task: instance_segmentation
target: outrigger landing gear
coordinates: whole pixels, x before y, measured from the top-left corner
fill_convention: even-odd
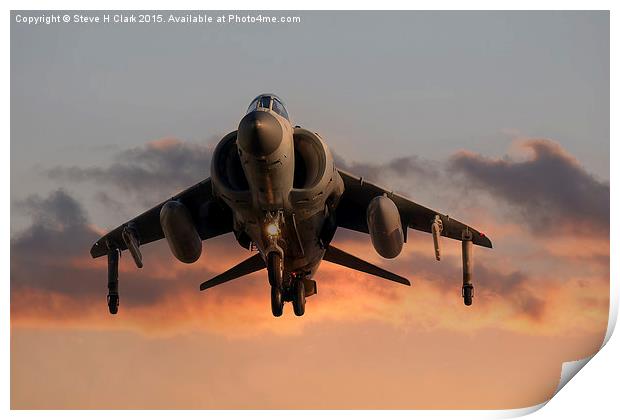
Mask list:
[[[467,306],[471,306],[473,302],[473,294],[474,288],[472,284],[464,284],[462,288],[462,296],[464,300],[464,304]]]
[[[472,236],[471,231],[467,230],[462,233],[462,251],[463,273],[463,279],[462,294],[464,305],[471,306],[473,302],[474,288],[472,281],[473,261],[473,249]]]
[[[116,248],[108,250],[108,290],[107,301],[110,314],[117,314],[118,310],[119,303],[118,284],[118,264],[120,255],[120,251]]]

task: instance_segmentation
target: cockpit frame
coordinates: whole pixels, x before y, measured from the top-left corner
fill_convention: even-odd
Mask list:
[[[247,110],[246,114],[250,112],[262,109],[270,110],[276,113],[286,119],[290,121],[290,119],[283,102],[277,95],[271,94],[261,94],[256,97],[251,103]]]

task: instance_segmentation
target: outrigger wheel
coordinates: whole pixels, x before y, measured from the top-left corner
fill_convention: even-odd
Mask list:
[[[305,311],[305,288],[303,280],[297,280],[294,285],[293,296],[293,304],[294,312],[296,316],[300,316],[304,315]]]
[[[108,255],[108,289],[107,302],[110,314],[117,314],[118,310],[119,303],[118,284],[118,264],[120,255],[120,251],[116,248],[114,248],[109,250]]]
[[[107,299],[109,311],[112,314],[117,314],[118,310],[119,302],[119,298],[118,294],[114,294],[110,293],[109,295],[108,293]]]
[[[282,290],[276,286],[271,286],[271,302],[272,314],[276,317],[282,316],[284,303],[282,294]]]
[[[462,289],[462,293],[464,301],[465,306],[471,306],[473,302],[473,289],[474,289],[472,284],[465,284]]]

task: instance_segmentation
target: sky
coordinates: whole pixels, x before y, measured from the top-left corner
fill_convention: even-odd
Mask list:
[[[11,35],[11,408],[517,408],[537,404],[551,397],[558,382],[562,362],[588,356],[599,348],[606,330],[609,298],[609,15],[605,12],[294,12],[302,18],[299,24],[153,25],[26,25],[16,23],[12,12]],[[271,317],[266,274],[261,272],[201,293],[197,285],[249,256],[230,234],[205,242],[202,259],[191,266],[175,261],[164,242],[143,246],[145,268],[137,270],[128,257],[120,265],[121,305],[117,317],[106,313],[106,261],[90,259],[88,251],[101,234],[208,175],[211,154],[219,139],[234,129],[251,99],[261,92],[274,92],[283,98],[294,123],[322,134],[342,168],[386,186],[482,230],[493,240],[494,250],[475,249],[475,305],[465,308],[461,298],[460,243],[446,240],[442,262],[435,262],[430,235],[412,231],[401,256],[389,262],[376,255],[366,235],[338,230],[333,244],[414,280],[410,289],[324,262],[317,273],[318,294],[308,299],[305,317],[295,317],[289,304],[282,318]]]

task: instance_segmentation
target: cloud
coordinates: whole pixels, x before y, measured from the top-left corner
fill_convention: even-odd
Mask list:
[[[12,290],[22,287],[41,288],[47,290],[56,290],[77,293],[84,293],[89,283],[82,282],[70,285],[65,279],[78,277],[81,273],[67,266],[68,260],[81,253],[86,254],[90,246],[99,235],[86,224],[86,215],[82,206],[65,191],[59,190],[52,193],[46,198],[31,196],[19,203],[18,207],[23,209],[33,217],[32,225],[11,240],[11,282]]]
[[[91,182],[107,187],[117,188],[136,197],[149,204],[162,199],[198,182],[209,176],[212,147],[208,144],[196,143],[184,141],[173,138],[165,138],[149,142],[142,146],[122,151],[116,155],[113,162],[108,166],[94,166],[90,167],[70,166],[57,166],[50,169],[46,172],[52,179],[74,182]],[[104,202],[110,204],[109,200]]]
[[[205,242],[203,256],[196,264],[186,265],[174,260],[164,240],[142,248],[146,267],[138,270],[127,255],[121,259],[120,272],[121,312],[115,319],[108,316],[106,304],[106,258],[92,260],[87,252],[100,233],[89,224],[83,207],[65,191],[57,191],[44,198],[33,196],[20,203],[33,217],[32,225],[11,240],[11,311],[13,325],[86,326],[93,328],[126,328],[158,334],[196,330],[206,330],[230,336],[255,335],[267,331],[283,334],[298,334],[304,327],[287,311],[285,318],[275,323],[269,309],[269,290],[264,271],[203,292],[198,291],[198,284],[250,256],[229,235]],[[329,263],[323,263],[316,276],[319,294],[308,301],[308,322],[383,322],[405,330],[438,326],[450,329],[462,327],[461,272],[459,257],[448,249],[441,263],[435,262],[429,254],[420,251],[426,244],[414,240],[400,258],[389,263],[379,259],[371,250],[367,236],[340,235],[336,245],[414,280],[414,287],[408,288]],[[549,315],[560,316],[568,305],[589,305],[587,310],[594,314],[606,303],[600,300],[600,289],[589,287],[590,295],[582,297],[581,286],[557,284],[540,275],[498,267],[492,260],[480,259],[475,268],[476,302],[468,328],[498,327],[543,332],[549,329],[578,328],[572,317],[549,323]],[[567,297],[558,303],[550,297],[563,295]]]
[[[341,156],[334,153],[334,159],[337,167],[372,181],[373,180],[378,181],[388,176],[413,177],[426,180],[436,178],[441,175],[437,164],[421,158],[417,156],[410,156],[394,159],[383,164],[379,164],[360,162],[348,162]]]
[[[492,310],[493,305],[500,303],[510,309],[512,316],[522,316],[536,322],[543,320],[547,302],[537,296],[537,290],[531,286],[535,284],[545,288],[549,286],[548,282],[533,275],[520,270],[501,269],[493,264],[492,256],[485,253],[484,257],[476,258],[475,263],[473,280],[475,287],[476,301],[475,306],[484,306],[483,310]],[[459,255],[444,255],[441,262],[435,261],[430,254],[422,253],[412,250],[402,254],[392,265],[394,272],[409,273],[418,287],[417,279],[427,282],[439,293],[450,296],[458,296],[462,285],[462,264]]]
[[[504,204],[505,222],[516,218],[533,232],[556,234],[582,233],[599,235],[609,233],[609,184],[597,179],[583,168],[578,161],[553,140],[531,139],[519,142],[520,148],[531,155],[522,161],[507,157],[496,159],[465,151],[457,153],[446,161],[429,161],[416,156],[405,156],[383,163],[348,162],[336,153],[334,158],[338,167],[403,193],[432,208],[458,215],[477,207],[487,208],[491,211],[497,211],[498,204]],[[140,201],[140,207],[149,206],[209,176],[212,148],[211,143],[194,143],[171,138],[150,141],[143,146],[119,152],[110,166],[78,167],[57,166],[46,171],[52,178],[73,182],[91,182],[109,188],[117,189]],[[124,208],[115,194],[100,191],[95,193],[96,200],[111,209],[118,211]]]
[[[483,197],[492,204],[505,204],[509,210],[508,219],[516,217],[532,231],[556,234],[584,233],[590,235],[607,235],[609,228],[609,185],[587,172],[579,162],[555,141],[544,139],[531,139],[518,142],[518,148],[530,154],[526,160],[516,160],[510,157],[495,159],[466,151],[458,152],[446,161],[433,162],[414,156],[401,157],[384,163],[369,163],[349,162],[335,154],[335,159],[339,167],[370,180],[401,191],[426,205],[438,207],[438,210],[463,212],[463,208],[478,207]]]
[[[89,224],[85,211],[79,202],[63,190],[58,190],[46,197],[32,196],[17,204],[32,215],[32,225],[11,239],[11,293],[27,289],[59,294],[87,300],[105,298],[106,290],[105,258],[94,261],[90,258],[89,251],[91,246],[102,234]],[[129,281],[122,286],[128,291],[132,291],[130,300],[136,305],[152,303],[165,293],[168,279],[155,276],[148,278],[141,277],[134,272],[121,275]]]
[[[201,293],[196,289],[201,282],[229,268],[250,255],[228,235],[205,242],[203,257],[194,265],[185,265],[173,259],[164,240],[143,246],[145,268],[137,270],[127,255],[122,259],[120,280],[122,321],[111,324],[105,303],[106,287],[106,263],[104,258],[92,260],[88,254],[91,245],[103,233],[90,224],[83,206],[64,190],[57,190],[47,197],[31,196],[17,205],[32,217],[32,224],[11,239],[11,290],[13,322],[39,322],[126,326],[144,331],[196,328],[227,333],[248,334],[247,324],[251,324],[253,333],[275,328],[283,333],[300,330],[293,318],[274,324],[269,309],[269,295],[264,271]],[[477,195],[470,194],[472,208],[487,221],[491,232],[511,221],[510,229],[499,237],[498,246],[475,263],[476,300],[472,326],[548,330],[574,327],[567,314],[587,301],[602,309],[606,291],[598,288],[609,274],[592,265],[592,258],[602,258],[609,254],[600,238],[590,237],[592,252],[576,260],[580,253],[572,246],[565,249],[539,239],[514,221],[496,213],[485,214],[477,198],[489,191],[498,199],[518,209],[527,205],[508,194],[510,177],[504,175],[492,176],[485,172],[535,173],[558,172],[566,175],[548,175],[550,179],[570,178],[580,186],[575,190],[584,196],[596,182],[558,144],[533,140],[524,146],[534,154],[526,161],[493,160],[469,153],[456,154],[447,164],[407,156],[384,164],[348,163],[336,157],[341,167],[379,182],[394,181],[408,184],[414,178],[416,189],[430,184],[429,195],[437,190],[448,197],[463,186],[449,179],[465,171],[468,183],[472,184],[471,174],[482,173],[490,185],[475,180]],[[405,251],[397,260],[390,262],[378,259],[364,235],[339,230],[336,240],[345,242],[342,248],[415,280],[413,288],[406,288],[327,263],[322,264],[317,276],[319,296],[309,299],[308,312],[313,321],[332,320],[343,322],[373,320],[401,326],[441,325],[459,329],[462,313],[460,256],[447,244],[441,264],[433,260],[430,242],[418,245],[418,232],[412,232]],[[194,172],[208,172],[209,146],[172,139],[163,139],[120,153],[110,165],[88,168],[55,167],[50,173],[54,176],[115,186],[146,201],[149,194],[168,193],[176,183],[181,188],[191,184]],[[566,210],[559,205],[565,194],[556,193],[542,211],[549,216],[558,213],[563,225],[571,218],[597,213],[581,202],[582,208]],[[537,262],[521,266],[512,263],[517,248],[503,249],[507,237],[513,246],[535,250]],[[114,194],[95,193],[96,200],[120,211],[122,207]],[[533,190],[532,196],[545,195],[551,181],[544,179],[541,185],[518,184],[520,188]],[[580,284],[591,279],[597,280],[590,296],[584,296]],[[566,280],[561,273],[572,273]]]
[[[483,190],[516,208],[525,223],[533,230],[543,234],[549,233],[573,232],[607,234],[609,227],[610,195],[609,185],[598,180],[584,169],[574,157],[567,152],[556,142],[544,139],[534,139],[521,142],[522,148],[531,153],[527,160],[517,161],[507,157],[499,159],[488,158],[471,152],[460,152],[453,156],[450,163],[450,169],[456,173],[464,175],[472,186]]]
[[[46,199],[35,195],[29,197],[21,202],[17,203],[17,207],[26,211],[33,219],[35,225],[52,225],[60,228],[80,225],[85,223],[86,219],[86,215],[83,207],[65,191],[61,189],[52,193]]]

